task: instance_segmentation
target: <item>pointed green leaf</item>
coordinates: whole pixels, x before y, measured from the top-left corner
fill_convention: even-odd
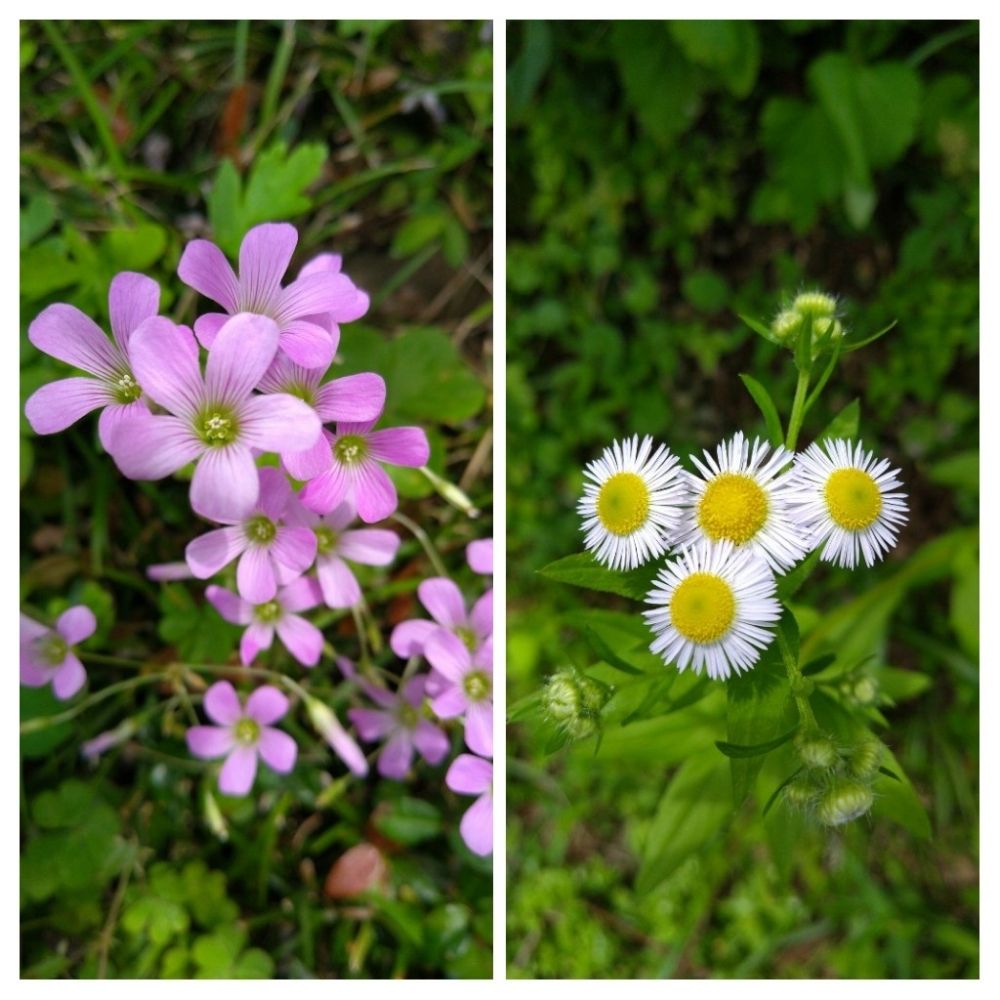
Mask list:
[[[748,758],[762,756],[781,746],[793,737],[799,728],[795,727],[780,736],[765,742],[753,745],[746,745],[736,744],[725,741],[716,741],[715,746],[726,756],[733,759]]]
[[[779,445],[784,439],[781,422],[777,409],[767,389],[757,380],[746,374],[740,374],[740,378],[757,405],[764,419],[768,438],[772,445]]]
[[[852,440],[857,438],[859,432],[860,410],[860,400],[855,399],[844,407],[830,422],[816,439],[818,441],[842,439]]]

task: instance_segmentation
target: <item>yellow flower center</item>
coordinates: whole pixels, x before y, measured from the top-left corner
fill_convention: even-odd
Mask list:
[[[686,638],[693,642],[701,644],[711,644],[722,638],[729,630],[735,617],[736,603],[731,587],[723,579],[713,574],[698,571],[686,578],[675,590],[670,603],[670,615],[672,624]]]
[[[619,536],[627,536],[643,525],[649,513],[650,499],[649,491],[643,479],[634,472],[622,472],[611,476],[600,489],[597,500],[597,515],[603,527],[612,534]]]
[[[731,473],[723,473],[714,478],[708,485],[699,504],[697,515],[699,526],[712,541],[728,540],[739,546],[753,538],[766,522],[768,511],[768,500],[764,491],[750,476]]]
[[[879,488],[870,475],[856,468],[845,468],[834,471],[827,481],[824,493],[828,511],[831,517],[838,526],[850,531],[860,531],[870,526],[878,517],[882,508],[882,498]]]

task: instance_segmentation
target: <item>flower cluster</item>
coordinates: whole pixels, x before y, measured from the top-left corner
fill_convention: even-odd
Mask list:
[[[321,607],[360,614],[366,605],[353,566],[387,566],[401,546],[396,532],[375,525],[394,514],[399,500],[386,466],[424,467],[429,460],[429,442],[421,427],[377,428],[387,396],[384,380],[374,372],[331,378],[342,325],[365,315],[370,299],[342,271],[340,257],[321,254],[285,283],[298,238],[293,226],[277,223],[253,227],[242,242],[236,271],[215,244],[197,239],[186,246],[177,269],[182,281],[222,310],[205,312],[189,328],[159,314],[160,286],[147,276],[124,272],[113,279],[109,292],[110,338],[75,306],[50,305],[31,324],[28,337],[37,348],[85,373],[44,385],[27,400],[26,415],[37,434],[55,434],[98,408],[100,443],[126,478],[155,481],[190,467],[190,509],[213,526],[187,542],[183,561],[149,567],[150,578],[163,581],[190,578],[209,581],[204,595],[224,620],[243,626],[238,658],[248,668],[278,641],[303,668],[315,668],[330,645],[309,613]],[[403,623],[393,633],[392,648],[406,658],[425,656],[433,669],[407,675],[393,694],[370,671],[355,682],[377,707],[347,712],[363,742],[385,739],[377,768],[384,777],[404,779],[416,753],[439,765],[452,749],[442,721],[460,719],[470,752],[454,761],[446,783],[460,793],[480,796],[461,823],[462,836],[481,855],[491,852],[490,782],[482,777],[492,751],[492,606],[489,592],[468,612],[456,584],[442,577],[422,583],[419,596],[434,620]],[[266,683],[240,694],[227,679],[207,688],[203,708],[212,725],[195,725],[185,734],[191,754],[207,760],[222,759],[217,786],[227,795],[246,795],[254,784],[259,761],[280,775],[295,768],[297,742],[276,725],[294,706],[280,688]],[[86,672],[71,648],[95,631],[94,615],[84,606],[65,611],[52,630],[22,615],[21,678],[28,685],[52,684],[57,698],[70,698],[85,685]],[[256,667],[253,676],[271,677],[300,700],[313,727],[355,775],[368,773],[366,756],[329,707],[288,676]],[[469,547],[469,564],[476,573],[492,572],[492,543],[480,540]],[[95,756],[119,738],[104,733],[87,748]]]
[[[648,594],[644,616],[655,637],[650,648],[668,663],[723,679],[752,668],[771,641],[780,615],[776,579],[815,549],[821,559],[848,568],[876,563],[894,546],[907,509],[898,471],[857,443],[839,439],[816,442],[799,455],[737,433],[711,453],[690,457],[695,471],[685,470],[666,445],[655,447],[651,437],[616,442],[585,469],[587,481],[579,506],[586,545],[600,563],[617,570],[630,570],[664,554],[672,554]]]

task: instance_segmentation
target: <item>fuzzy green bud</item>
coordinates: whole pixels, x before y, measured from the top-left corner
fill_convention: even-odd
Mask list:
[[[875,681],[871,678],[863,677],[854,684],[852,695],[859,705],[870,705],[875,702],[878,694],[878,687]]]
[[[856,819],[870,810],[874,799],[873,792],[868,785],[851,778],[837,778],[822,795],[817,806],[817,817],[825,826],[838,826]]]
[[[793,808],[805,812],[811,811],[819,794],[819,789],[808,779],[800,776],[785,786],[783,793],[786,803]]]
[[[844,327],[836,317],[837,301],[833,296],[819,291],[809,291],[798,294],[790,305],[782,309],[773,320],[771,328],[778,342],[792,350],[796,348],[801,333],[806,323],[811,321],[812,355],[814,359],[823,348],[844,335]]]
[[[883,759],[883,747],[880,741],[872,737],[863,741],[852,749],[848,756],[848,769],[853,776],[862,780],[869,780],[876,775]]]
[[[801,735],[796,738],[796,748],[799,758],[806,767],[818,770],[833,768],[838,761],[838,752],[834,743],[822,733],[813,733],[806,735]]]
[[[601,710],[607,702],[611,692],[605,685],[580,673],[571,667],[557,672],[550,677],[543,692],[542,700],[544,711],[550,719],[557,723],[574,739],[580,739],[590,735],[598,728]]]

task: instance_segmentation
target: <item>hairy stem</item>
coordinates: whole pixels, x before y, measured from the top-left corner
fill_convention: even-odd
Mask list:
[[[802,722],[807,728],[817,728],[817,724],[807,695],[804,690],[805,680],[802,674],[796,657],[793,653],[784,632],[779,622],[776,635],[779,647],[789,680],[792,693]]]
[[[810,370],[806,368],[799,372],[795,395],[791,414],[789,420],[785,446],[790,451],[794,452],[805,413],[805,407],[810,380]]]

